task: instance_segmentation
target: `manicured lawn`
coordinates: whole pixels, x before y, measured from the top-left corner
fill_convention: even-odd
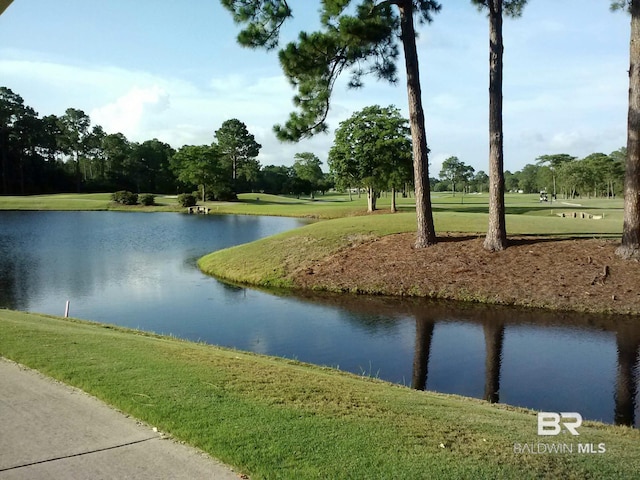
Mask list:
[[[308,265],[348,246],[390,234],[415,231],[415,213],[387,214],[380,212],[373,215],[363,215],[340,218],[319,222],[250,243],[211,253],[199,261],[200,268],[209,274],[235,282],[274,287],[289,287],[291,282],[285,277],[294,269]],[[512,202],[508,210],[525,213],[511,213],[507,215],[507,228],[510,235],[547,235],[563,237],[581,236],[592,237],[614,237],[620,235],[622,226],[622,213],[608,205],[609,209],[598,209],[597,205],[590,206],[592,212],[606,215],[601,219],[558,217],[556,208],[539,207],[537,201],[519,196],[520,203]],[[443,207],[434,209],[434,222],[438,233],[450,232],[482,234],[487,229],[488,215],[485,211],[485,204],[479,202],[475,204],[442,203]],[[577,207],[564,206],[568,215]]]
[[[332,193],[317,196],[313,201],[308,197],[299,198],[258,193],[240,193],[237,202],[199,202],[199,204],[209,206],[214,214],[237,214],[291,216],[325,219],[359,215],[366,215],[366,196],[354,194],[351,200],[348,194]],[[110,193],[98,193],[96,194],[68,194],[17,196],[0,196],[0,210],[97,210],[118,209],[123,210],[138,209],[152,211],[184,211],[178,204],[175,195],[156,195],[157,207],[125,207],[113,204],[110,200]],[[520,215],[555,216],[559,213],[584,212],[599,214],[604,213],[606,218],[610,216],[615,219],[622,219],[622,199],[590,199],[558,200],[552,203],[539,203],[537,195],[506,194],[506,214]],[[488,194],[453,195],[448,192],[432,193],[433,212],[488,213]],[[415,199],[411,197],[403,198],[399,195],[396,200],[399,212],[413,212],[415,208]],[[387,212],[390,206],[390,196],[383,194],[378,201],[379,214]]]
[[[177,438],[198,447],[256,479],[296,478],[441,479],[634,478],[640,470],[640,430],[585,422],[578,436],[538,437],[536,416],[533,412],[461,397],[413,390],[372,379],[292,361],[234,351],[102,325],[4,310],[0,310],[0,354],[83,390]],[[538,454],[514,453],[514,444],[573,444],[574,454]],[[577,454],[577,444],[605,444],[605,454]]]
[[[175,197],[160,195],[156,196],[156,200],[157,206],[148,207],[138,206],[128,207],[112,203],[110,193],[97,193],[95,194],[64,194],[42,195],[20,196],[0,196],[0,210],[53,210],[62,211],[69,210],[73,211],[80,210],[84,211],[97,210],[130,210],[153,211],[176,211],[180,208]]]

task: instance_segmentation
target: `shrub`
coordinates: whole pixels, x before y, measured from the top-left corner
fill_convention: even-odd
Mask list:
[[[141,204],[145,206],[151,206],[155,205],[155,195],[151,194],[142,194],[139,199]]]
[[[111,195],[112,201],[125,205],[136,205],[138,200],[138,194],[133,193],[128,191],[117,191]]]
[[[215,200],[222,201],[232,201],[237,200],[237,196],[235,192],[226,186],[220,187],[213,187],[212,192]]]
[[[179,195],[178,196],[178,203],[183,207],[188,207],[195,206],[197,202],[196,197],[192,194],[181,194]]]

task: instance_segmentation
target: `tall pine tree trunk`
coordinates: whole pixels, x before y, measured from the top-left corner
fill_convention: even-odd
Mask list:
[[[413,160],[415,183],[415,192],[417,223],[417,232],[415,248],[423,248],[437,242],[430,199],[430,188],[428,172],[428,153],[424,114],[422,103],[418,60],[415,37],[415,31],[413,17],[413,0],[407,0],[397,3],[400,12],[402,41],[404,50],[407,80],[408,104],[410,125],[413,147]]]
[[[490,38],[489,123],[489,222],[487,234],[484,243],[484,248],[491,251],[499,251],[507,248],[504,194],[503,149],[502,98],[503,66],[503,47],[502,22],[503,0],[491,0],[489,6]]]
[[[630,48],[629,95],[627,137],[627,154],[624,191],[624,212],[622,242],[615,253],[624,258],[640,258],[640,0],[632,0],[630,4],[631,20]]]

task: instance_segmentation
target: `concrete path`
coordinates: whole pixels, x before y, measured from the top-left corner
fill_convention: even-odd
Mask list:
[[[243,478],[229,468],[197,450],[167,439],[149,427],[116,411],[93,397],[0,357],[0,480],[21,479],[219,479],[227,480]]]

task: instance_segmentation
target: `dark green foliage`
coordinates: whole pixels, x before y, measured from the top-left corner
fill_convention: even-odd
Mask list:
[[[305,185],[302,189],[302,193],[308,193],[313,200],[314,197],[314,192],[322,189],[324,175],[320,167],[322,163],[316,155],[310,152],[296,153],[293,168],[293,172]]]
[[[238,192],[239,180],[244,180],[244,182],[250,184],[256,181],[260,167],[259,163],[256,158],[262,146],[255,141],[254,135],[249,132],[245,124],[237,119],[231,119],[224,122],[221,126],[215,133],[215,137],[217,141],[216,147],[220,157],[220,166],[224,181],[227,182],[231,189]]]
[[[622,10],[620,9],[629,11],[633,0],[612,0],[611,3],[611,11]]]
[[[134,182],[136,191],[143,191],[166,192],[175,191],[175,176],[170,168],[170,159],[175,152],[169,144],[162,142],[157,139],[152,139],[139,144],[133,144],[129,156],[125,162],[124,166],[127,177]]]
[[[237,200],[237,195],[228,185],[222,184],[217,184],[212,187],[210,191],[211,195],[210,195],[212,200],[221,201],[233,201]]]
[[[139,200],[142,205],[147,206],[151,206],[155,205],[155,195],[151,194],[142,194],[144,195],[140,195]]]
[[[190,207],[195,206],[197,202],[196,197],[196,196],[192,194],[188,194],[184,193],[185,194],[180,194],[177,199],[179,204],[183,207]]]
[[[443,180],[448,182],[451,189],[454,193],[457,191],[464,191],[464,187],[472,180],[474,172],[474,168],[460,161],[457,157],[453,156],[448,158],[443,162],[439,177]]]
[[[524,8],[528,0],[502,0],[502,6],[503,12],[508,16],[516,18],[521,16]],[[493,14],[496,2],[495,0],[471,0],[471,2],[477,6],[479,10],[488,9],[490,14]]]
[[[410,133],[407,120],[401,117],[399,110],[395,106],[383,107],[374,105],[355,113],[348,119],[342,122],[336,132],[334,143],[329,153],[329,166],[339,186],[343,188],[361,187],[367,189],[372,197],[382,190],[400,188],[406,182],[411,181],[412,163]],[[371,199],[370,210],[375,209],[375,197]]]
[[[119,191],[111,194],[112,201],[125,205],[136,205],[138,201],[138,194],[127,191]]]
[[[196,146],[190,145],[185,145],[176,152],[171,159],[171,166],[178,179],[188,184],[195,185],[201,187],[201,199],[204,201],[207,197],[206,193],[208,189],[221,183],[226,182],[219,151],[215,144],[211,146],[205,145]]]
[[[75,190],[73,176],[66,166],[55,157],[58,152],[57,138],[59,134],[59,125],[58,118],[54,116],[39,118],[33,109],[25,104],[23,98],[6,87],[0,87],[0,194],[30,194],[48,192],[70,191]]]
[[[169,167],[169,159],[174,150],[168,145],[155,139],[138,144],[129,141],[120,133],[107,135],[99,125],[92,125],[89,116],[79,109],[67,108],[63,116],[49,115],[40,118],[32,108],[25,105],[23,99],[6,87],[0,87],[0,194],[27,194],[78,191],[153,191],[174,192],[178,186],[175,176]]]
[[[355,113],[348,119],[342,122],[336,132],[334,143],[329,153],[329,166],[340,187],[372,187],[378,191],[399,186],[404,182],[411,181],[411,142],[408,121],[401,117],[399,110],[395,106],[383,107],[374,105]]]
[[[233,18],[236,23],[247,23],[246,28],[239,35],[238,39],[240,44],[249,47],[263,47],[269,49],[275,48],[278,44],[279,29],[287,18],[291,17],[291,11],[286,0],[221,0],[222,5],[233,13]]]

